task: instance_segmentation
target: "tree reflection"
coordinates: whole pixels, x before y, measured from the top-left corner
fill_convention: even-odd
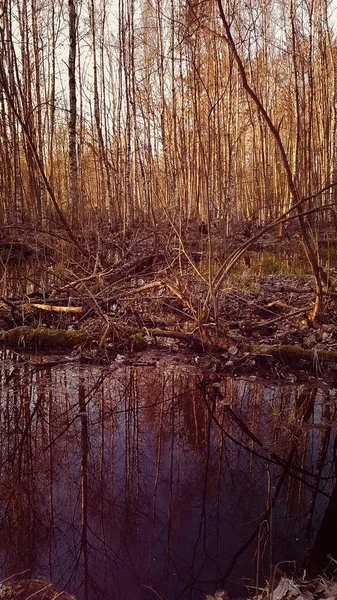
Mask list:
[[[243,381],[208,379],[195,368],[143,368],[85,367],[52,363],[38,364],[20,363],[8,358],[1,363],[2,396],[0,419],[1,461],[0,514],[1,565],[4,576],[26,569],[49,578],[80,598],[154,598],[202,598],[221,584],[234,594],[242,592],[236,583],[249,576],[255,586],[271,575],[272,565],[283,559],[302,560],[329,502],[329,494],[334,490],[335,393],[307,387],[275,387]]]

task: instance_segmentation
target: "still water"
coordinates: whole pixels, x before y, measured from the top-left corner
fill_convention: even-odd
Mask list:
[[[2,578],[28,569],[81,599],[201,599],[222,585],[233,596],[244,594],[246,584],[253,586],[268,579],[278,561],[295,559],[297,566],[303,561],[327,506],[333,485],[336,426],[336,391],[307,385],[282,387],[252,380],[221,378],[211,373],[206,374],[194,367],[162,362],[157,366],[130,367],[114,364],[102,367],[83,365],[55,357],[18,356],[4,352],[0,364],[1,386],[0,439],[0,564]]]

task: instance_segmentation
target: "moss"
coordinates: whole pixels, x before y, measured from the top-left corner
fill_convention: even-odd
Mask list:
[[[303,348],[299,346],[285,345],[279,346],[257,345],[253,347],[253,355],[267,355],[291,359],[292,358],[297,358],[305,360],[316,361],[337,362],[337,351],[331,350],[319,350]]]
[[[12,594],[12,589],[10,585],[8,585],[0,584],[0,598],[2,599],[11,598]]]
[[[280,347],[278,351],[281,356],[283,355],[291,357],[296,356],[303,359],[312,360],[322,360],[328,362],[337,362],[337,352],[333,350],[325,350],[305,349],[300,347],[294,346],[289,346],[285,345]]]
[[[134,351],[139,351],[143,350],[147,348],[147,344],[142,334],[138,332],[132,335],[131,334],[130,340],[131,350]]]
[[[209,360],[207,367],[209,369],[215,371],[219,370],[221,368],[222,364],[220,359],[213,355],[210,355]]]
[[[4,342],[11,346],[17,347],[36,348],[69,347],[75,347],[79,346],[88,340],[88,333],[81,331],[73,331],[57,329],[38,328],[34,328],[26,326],[21,326],[2,333],[1,337]]]
[[[64,263],[60,262],[55,264],[53,271],[54,270],[55,275],[60,276],[64,276],[66,270],[65,267]]]
[[[274,253],[266,252],[264,252],[263,255],[261,263],[261,272],[264,274],[274,274],[281,273],[282,271],[282,262],[278,259]]]
[[[130,326],[112,324],[108,324],[100,340],[99,347],[104,348],[108,340],[112,341],[113,347],[114,350],[119,352],[132,351],[140,351],[146,349],[148,346],[143,334],[135,328]]]

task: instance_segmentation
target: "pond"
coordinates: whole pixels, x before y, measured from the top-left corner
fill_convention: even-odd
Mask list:
[[[279,561],[296,561],[296,569],[307,557],[308,549],[325,513],[334,484],[334,461],[336,430],[336,391],[318,385],[282,386],[253,380],[223,378],[212,372],[204,373],[196,367],[165,361],[134,367],[116,363],[106,366],[81,365],[76,359],[47,356],[20,355],[3,351],[1,359],[0,465],[0,562],[2,578],[26,570],[52,581],[59,588],[74,594],[77,599],[130,598],[201,599],[222,586],[232,596],[242,595],[276,574]],[[288,563],[283,567],[293,573],[295,565]]]

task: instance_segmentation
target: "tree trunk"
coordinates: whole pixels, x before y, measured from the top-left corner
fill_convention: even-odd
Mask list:
[[[217,0],[220,17],[224,27],[226,35],[226,40],[232,52],[240,73],[242,84],[245,90],[254,103],[258,111],[264,120],[271,133],[280,152],[281,158],[287,177],[288,184],[292,199],[292,204],[297,206],[298,219],[302,236],[305,253],[312,269],[315,283],[315,303],[314,308],[310,317],[314,324],[322,309],[322,294],[323,290],[322,271],[314,244],[305,220],[301,213],[303,209],[300,203],[301,198],[294,180],[288,158],[280,136],[279,130],[271,119],[261,100],[250,85],[248,81],[246,71],[235,41],[231,33],[231,29],[222,4],[222,0]]]
[[[69,47],[68,70],[69,94],[69,121],[68,125],[69,141],[69,196],[71,220],[73,227],[78,226],[78,199],[77,176],[77,146],[76,123],[76,106],[77,102],[76,91],[76,58],[77,36],[77,18],[75,0],[68,0],[69,32]]]

